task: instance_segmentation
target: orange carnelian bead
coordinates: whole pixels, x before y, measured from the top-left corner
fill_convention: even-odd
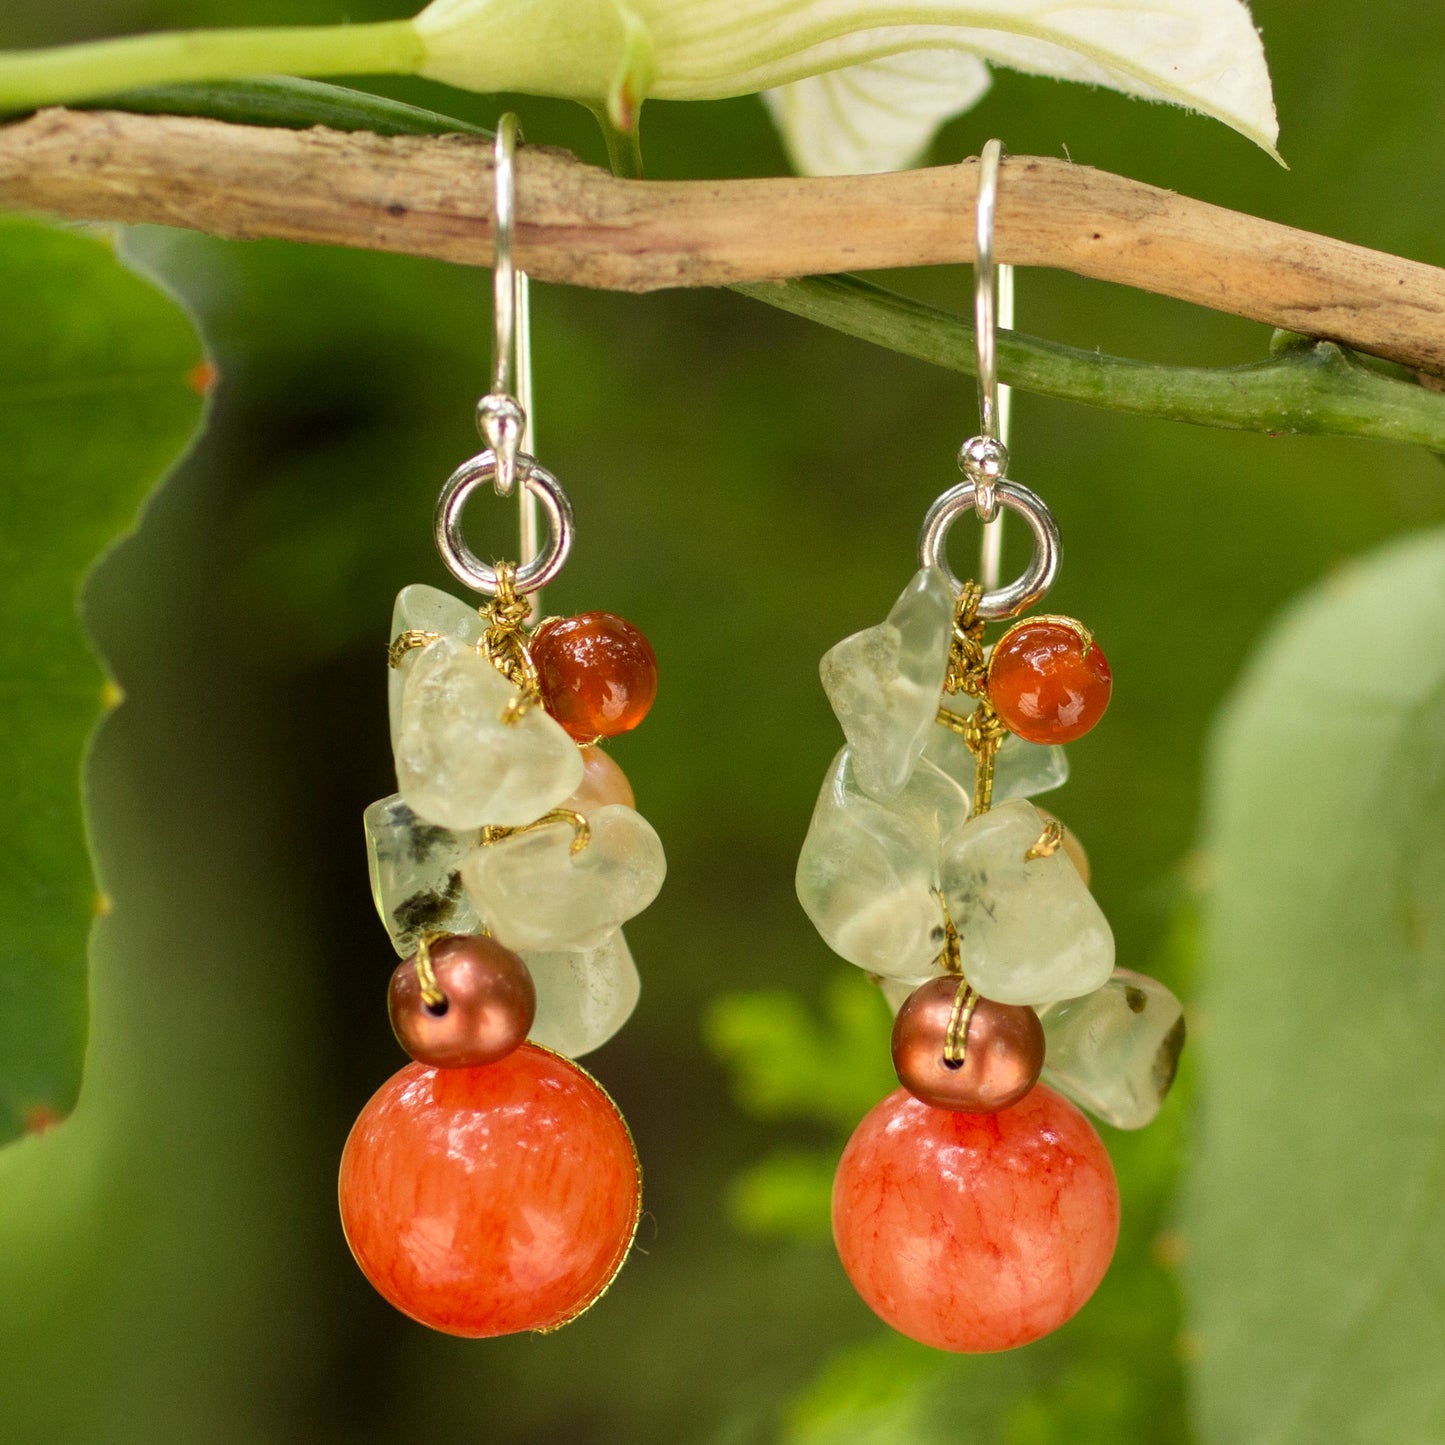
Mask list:
[[[635,796],[630,782],[622,768],[599,746],[591,745],[580,748],[584,764],[583,780],[576,791],[559,806],[564,809],[586,814],[603,806],[618,804],[635,809]]]
[[[928,1346],[963,1353],[993,1352],[1027,1344],[1060,1327],[1082,1307],[1103,1277],[1114,1252],[1119,1222],[1119,1194],[1109,1155],[1094,1129],[1077,1109],[1047,1086],[1037,1085],[1019,1103],[998,1113],[974,1114],[929,1107],[901,1089],[887,1096],[862,1120],[845,1149],[835,1177],[832,1209],[834,1237],[844,1268],[864,1301],[894,1329]]]
[[[341,1163],[339,1194],[343,1227],[353,1254],[372,1285],[398,1310],[435,1329],[467,1338],[555,1328],[582,1312],[611,1283],[630,1246],[641,1208],[637,1157],[624,1120],[600,1086],[577,1065],[529,1043],[496,1063],[474,1068],[435,1069],[414,1062],[393,1076],[366,1105],[347,1139]]]
[[[536,667],[545,708],[572,737],[582,741],[614,736],[637,727],[649,710],[657,692],[657,666],[654,651],[641,631],[621,617],[605,612],[592,612],[544,623],[531,640],[530,651]]]
[[[988,672],[988,698],[1007,729],[1028,741],[1040,744],[1066,744],[1083,737],[1099,720],[1108,706],[1113,683],[1106,657],[1086,628],[1070,619],[1046,617],[1020,622],[1008,630],[993,649]]]

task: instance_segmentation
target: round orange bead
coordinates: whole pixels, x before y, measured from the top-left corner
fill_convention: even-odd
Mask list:
[[[1082,1307],[1102,1279],[1114,1252],[1119,1223],[1119,1193],[1109,1156],[1099,1136],[1080,1112],[1046,1085],[1036,1085],[1022,1101],[1001,1113],[975,1114],[932,1108],[900,1089],[887,1096],[863,1119],[844,1150],[835,1178],[832,1209],[834,1238],[845,1270],[864,1301],[891,1327],[928,1346],[963,1353],[993,1352],[1027,1344],[1060,1327]]]
[[[571,736],[581,741],[614,736],[637,727],[649,710],[657,692],[657,665],[653,649],[639,629],[621,617],[605,612],[592,612],[545,623],[531,639],[530,652],[535,664],[544,706]]]
[[[600,807],[617,804],[635,808],[635,796],[630,782],[622,768],[600,746],[585,746],[580,749],[584,764],[583,781],[577,790],[561,804],[561,808],[586,814]]]
[[[633,1238],[640,1210],[640,1181],[635,1150],[622,1117],[600,1086],[576,1064],[527,1043],[500,1061],[480,1068],[436,1069],[413,1063],[395,1074],[365,1106],[345,1144],[338,1183],[341,1214],[348,1245],[371,1284],[397,1309],[431,1328],[467,1338],[555,1328],[576,1316],[601,1294],[621,1266]]]
[[[1102,717],[1111,697],[1112,677],[1106,658],[1088,630],[1070,619],[1046,617],[1020,622],[1008,630],[993,649],[989,665],[987,689],[990,702],[1005,726],[1015,734],[1037,744],[1067,744],[1085,735]]]

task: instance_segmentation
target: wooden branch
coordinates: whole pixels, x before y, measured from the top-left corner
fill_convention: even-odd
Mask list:
[[[270,237],[384,250],[471,264],[490,264],[490,154],[488,142],[465,136],[419,137],[253,127],[185,117],[49,110],[0,129],[0,204],[80,219],[162,223],[234,238]],[[970,261],[977,163],[877,176],[674,182],[622,181],[558,151],[526,146],[518,160],[518,255],[539,280],[632,291],[796,277],[809,274]],[[1445,374],[1445,270],[1210,205],[1118,176],[1052,159],[1010,156],[1002,169],[996,225],[998,259],[1023,266],[1058,268],[1174,297],[1387,357],[1421,371]]]

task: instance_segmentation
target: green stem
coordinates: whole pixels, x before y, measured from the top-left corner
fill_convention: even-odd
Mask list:
[[[607,150],[609,168],[614,176],[626,179],[640,180],[644,178],[644,173],[640,139],[640,116],[630,131],[623,131],[613,124],[606,107],[590,107],[599,124]]]
[[[0,53],[0,113],[22,111],[136,88],[276,73],[306,75],[414,73],[423,59],[422,45],[410,20],[351,25],[233,29],[167,32],[43,49]]]
[[[1445,455],[1445,394],[1425,388],[1401,370],[1385,367],[1326,341],[1287,340],[1269,360],[1228,368],[1177,367],[1143,362],[1077,349],[1007,331],[997,341],[1000,380],[1025,391],[1114,410],[1215,427],[1268,433],[1344,435],[1421,445]],[[734,285],[737,292],[851,336],[948,369],[970,374],[975,370],[974,327],[948,313],[849,275]]]

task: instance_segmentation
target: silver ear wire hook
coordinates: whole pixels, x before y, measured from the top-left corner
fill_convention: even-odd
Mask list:
[[[515,488],[517,459],[527,433],[530,396],[527,277],[514,265],[515,199],[515,147],[521,133],[516,115],[508,112],[499,119],[494,145],[494,238],[493,301],[494,335],[491,391],[477,403],[477,426],[497,461],[494,489],[499,496],[510,496]]]
[[[949,566],[945,552],[949,530],[958,516],[970,511],[984,522],[980,572],[982,592],[974,614],[983,619],[1009,619],[1041,599],[1053,584],[1060,566],[1061,548],[1058,526],[1046,503],[1031,490],[1007,478],[1008,456],[1006,444],[1010,392],[998,383],[996,365],[997,328],[1001,314],[1004,326],[1012,326],[1013,293],[1011,268],[995,267],[993,255],[994,224],[1000,164],[1005,152],[1001,141],[993,138],[982,148],[976,215],[975,309],[980,431],[963,444],[957,459],[966,479],[940,495],[926,514],[920,536],[920,566],[940,569],[957,597],[962,595],[962,585]],[[1016,512],[1030,528],[1034,545],[1029,567],[1006,587],[999,587],[1003,508]]]
[[[999,169],[1005,152],[1001,140],[992,139],[982,148],[975,216],[975,249],[974,284],[976,353],[980,420],[980,433],[966,441],[960,451],[959,464],[968,480],[974,484],[974,505],[979,519],[992,525],[1000,515],[995,485],[1007,474],[1008,452],[1000,433],[1000,401],[996,364],[996,343],[998,303],[993,248]]]
[[[986,592],[998,588],[1001,575],[1002,556],[1006,511],[1001,509],[993,519],[983,523],[980,542],[979,580]],[[1014,326],[1015,302],[1014,267],[1000,264],[997,268],[998,288],[998,327],[1011,331]],[[998,438],[1006,452],[1010,438],[1011,404],[1011,388],[1000,382],[997,387],[997,424]]]
[[[489,485],[498,496],[519,495],[520,523],[519,559],[512,585],[517,595],[529,599],[532,621],[538,616],[537,593],[558,574],[570,551],[574,526],[571,504],[558,479],[536,462],[534,444],[528,277],[514,264],[515,198],[515,147],[522,137],[516,115],[508,112],[499,119],[494,148],[494,341],[491,391],[477,403],[477,425],[488,450],[462,464],[443,485],[434,517],[434,537],[445,565],[461,582],[489,596],[497,596],[502,574],[471,551],[462,534],[462,515],[467,501],[478,489]],[[546,546],[541,545],[538,509],[547,515]]]

